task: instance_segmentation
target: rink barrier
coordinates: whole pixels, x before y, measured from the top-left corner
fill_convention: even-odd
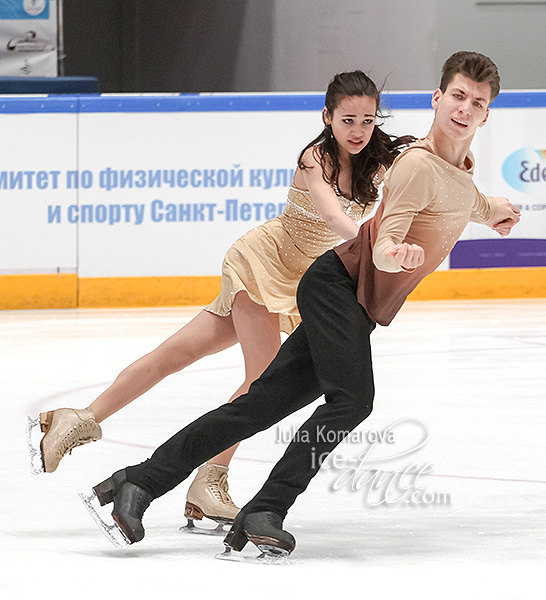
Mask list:
[[[85,232],[99,224],[98,213],[92,213],[97,222],[89,222],[90,212],[79,215],[83,220],[77,223],[78,209],[94,207],[84,195],[88,190],[82,177],[80,190],[74,180],[67,182],[67,196],[61,212],[61,204],[49,206],[51,221],[43,230],[24,235],[32,221],[25,211],[13,210],[10,215],[22,215],[20,220],[4,229],[22,232],[13,247],[3,248],[4,259],[0,273],[0,309],[39,309],[43,308],[173,306],[203,305],[212,300],[220,289],[219,276],[209,276],[127,277],[123,270],[108,272],[110,277],[88,258],[90,243],[82,249],[77,241],[75,250],[71,244],[60,258],[53,252],[53,260],[48,256],[47,229],[62,226],[72,235],[72,227]],[[502,247],[497,247],[498,240],[464,240],[457,245],[453,253],[453,268],[434,273],[425,279],[409,298],[415,300],[502,298],[546,298],[546,268],[543,230],[537,226],[521,233],[526,245],[540,237],[541,247],[533,245],[532,252],[518,240],[502,240]],[[288,111],[319,112],[324,104],[324,94],[200,94],[53,96],[0,97],[0,116],[7,117],[6,123],[12,123],[11,115],[33,115],[75,116],[96,113],[177,113],[208,112],[212,113]],[[43,195],[57,189],[57,176],[49,180],[40,179],[46,172],[41,162],[27,165],[24,153],[8,151],[3,167],[14,179],[4,179],[4,197],[18,208],[23,202],[10,200],[9,193],[29,195],[29,203],[36,200],[40,211],[49,200],[40,200]],[[430,110],[430,91],[383,94],[383,108],[395,110],[394,121],[402,110],[416,111],[412,124],[420,114],[429,121],[424,109]],[[503,91],[492,105],[496,108],[546,109],[546,91]],[[110,167],[86,162],[66,165],[61,161],[50,173],[96,174],[112,175]],[[546,209],[542,196],[533,191],[529,196],[530,215],[540,217]],[[109,200],[103,196],[96,209],[105,209],[107,205],[139,207],[141,200]],[[518,145],[531,147],[531,151],[546,156],[542,143],[523,141]],[[165,263],[167,258],[178,255],[172,252],[161,257],[164,272],[185,272]],[[103,227],[139,227],[140,223],[120,223],[119,219]],[[149,168],[145,162],[129,164],[131,174],[139,168]],[[202,174],[210,166],[196,162],[196,172]],[[25,256],[24,248],[39,248],[39,261],[31,251]],[[540,170],[541,181],[536,185],[546,183],[546,170]],[[260,191],[260,184],[267,190],[264,178],[251,191]],[[98,192],[113,195],[116,190],[108,188],[106,192],[99,186]],[[205,267],[200,273],[216,272],[216,267]],[[525,189],[517,201],[526,205]],[[196,184],[191,193],[197,195],[203,190]],[[248,168],[241,164],[240,172],[248,176]],[[81,277],[82,262],[87,275],[95,277]],[[147,221],[141,227],[161,226]],[[104,244],[104,238],[98,232],[97,239]],[[35,239],[42,240],[42,244],[30,244]],[[249,220],[248,228],[259,224]],[[134,263],[139,264],[139,256],[134,256]],[[107,177],[103,184],[113,183]],[[239,214],[242,226],[247,224]],[[242,191],[233,183],[235,192]],[[538,113],[532,112],[534,123]],[[128,212],[134,220],[136,212]],[[59,174],[59,184],[65,182]],[[221,186],[223,181],[212,181]]]
[[[171,306],[199,306],[211,302],[220,291],[220,276],[79,278],[74,274],[51,275],[36,274],[32,275],[0,275],[0,309],[104,308],[166,307]],[[472,269],[453,269],[446,271],[436,271],[424,279],[409,297],[413,301],[530,298],[546,298],[546,267],[526,268]]]
[[[73,308],[77,307],[78,278],[76,274],[10,274],[0,276],[0,309],[40,309]]]
[[[433,273],[420,282],[408,299],[413,300],[455,300],[488,299],[546,298],[546,267],[530,267],[528,268],[468,269],[460,269],[440,270]]]
[[[109,278],[83,278],[79,280],[78,301],[79,308],[128,307],[175,306],[191,306],[207,304],[214,299],[220,290],[220,276],[177,276],[175,277],[131,277]]]

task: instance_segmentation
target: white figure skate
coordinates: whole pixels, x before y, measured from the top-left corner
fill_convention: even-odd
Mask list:
[[[186,525],[180,528],[180,532],[213,535],[226,535],[240,509],[234,504],[229,494],[227,479],[228,468],[224,466],[205,464],[200,467],[194,480],[188,490],[185,508],[185,516],[188,521]],[[196,520],[201,521],[205,519],[206,524],[212,522],[216,523],[214,528],[194,525]]]
[[[31,469],[32,473],[39,474],[44,472],[51,473],[55,471],[63,457],[79,446],[101,439],[102,433],[100,425],[96,423],[93,413],[90,409],[80,409],[64,408],[41,413],[37,419],[27,416],[27,442],[30,455]],[[44,435],[38,444],[33,438],[33,429],[39,425]],[[37,457],[41,458],[38,462]]]

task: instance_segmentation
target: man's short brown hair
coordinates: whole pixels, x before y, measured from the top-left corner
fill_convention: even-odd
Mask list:
[[[491,102],[497,97],[500,91],[500,77],[496,66],[491,59],[484,55],[479,53],[466,51],[455,52],[451,57],[447,59],[442,68],[442,76],[440,84],[440,91],[445,92],[449,84],[455,75],[459,73],[479,83],[489,83],[491,91]]]

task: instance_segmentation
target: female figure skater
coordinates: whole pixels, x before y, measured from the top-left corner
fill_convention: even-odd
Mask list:
[[[62,457],[75,447],[101,438],[100,423],[151,388],[168,375],[179,371],[201,358],[241,343],[245,365],[245,380],[230,398],[230,402],[248,391],[250,384],[259,377],[275,356],[280,347],[280,331],[291,333],[300,320],[295,297],[299,280],[314,260],[341,241],[354,238],[358,231],[357,223],[370,212],[377,197],[377,187],[401,148],[413,140],[410,136],[398,138],[387,135],[374,123],[379,113],[380,96],[375,84],[361,71],[337,74],[328,86],[323,113],[324,130],[301,151],[285,208],[282,214],[245,234],[230,247],[223,261],[221,291],[218,297],[192,320],[153,351],[139,359],[119,374],[114,383],[84,410],[66,408],[40,413],[40,426],[44,435],[40,445],[44,472],[54,472]],[[210,518],[220,523],[232,522],[238,512],[228,493],[227,470],[236,445],[211,459],[199,469],[196,478],[188,491],[185,515],[192,519]]]
[[[374,389],[370,336],[377,323],[387,327],[400,309],[409,293],[447,257],[469,221],[481,223],[505,237],[520,220],[520,211],[505,198],[487,197],[478,191],[473,181],[474,161],[470,146],[475,134],[488,120],[490,102],[499,94],[500,80],[496,65],[485,55],[467,51],[454,53],[444,64],[439,88],[432,95],[434,119],[427,137],[414,143],[397,158],[386,175],[382,201],[375,215],[360,227],[358,235],[318,258],[303,276],[298,288],[298,304],[303,322],[285,342],[272,362],[244,395],[196,419],[164,443],[146,461],[120,470],[93,488],[94,495],[82,498],[90,508],[95,497],[102,506],[113,503],[111,514],[126,542],[135,543],[144,538],[143,516],[150,503],[182,483],[206,458],[269,427],[324,395],[324,399],[297,432],[257,494],[239,512],[225,540],[226,558],[233,557],[230,550],[241,551],[249,541],[256,545],[266,560],[287,556],[294,548],[297,540],[282,527],[285,516],[300,494],[304,492],[324,461],[342,439],[373,412]],[[341,147],[342,141],[336,129],[337,110],[331,125]],[[113,528],[101,527],[113,538]]]

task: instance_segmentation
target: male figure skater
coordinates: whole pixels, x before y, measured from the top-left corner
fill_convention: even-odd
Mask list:
[[[490,102],[499,94],[500,82],[496,65],[486,56],[470,52],[457,52],[443,65],[441,83],[431,99],[435,114],[429,134],[400,155],[386,175],[382,202],[374,218],[362,225],[357,236],[318,258],[303,277],[298,290],[298,304],[303,322],[287,340],[269,367],[244,396],[201,417],[173,436],[145,462],[119,471],[94,489],[101,504],[114,503],[112,516],[131,543],[143,539],[142,515],[152,500],[174,488],[202,463],[233,444],[271,426],[324,394],[325,400],[302,426],[258,493],[238,514],[225,540],[226,547],[240,551],[249,540],[268,554],[288,554],[296,547],[293,536],[282,529],[283,519],[299,494],[304,491],[326,457],[345,436],[371,413],[374,388],[369,337],[376,324],[388,325],[418,282],[437,268],[452,249],[469,220],[486,224],[505,237],[520,218],[519,212],[506,198],[487,198],[476,189],[472,179],[474,164],[469,147],[476,131],[487,122]]]

